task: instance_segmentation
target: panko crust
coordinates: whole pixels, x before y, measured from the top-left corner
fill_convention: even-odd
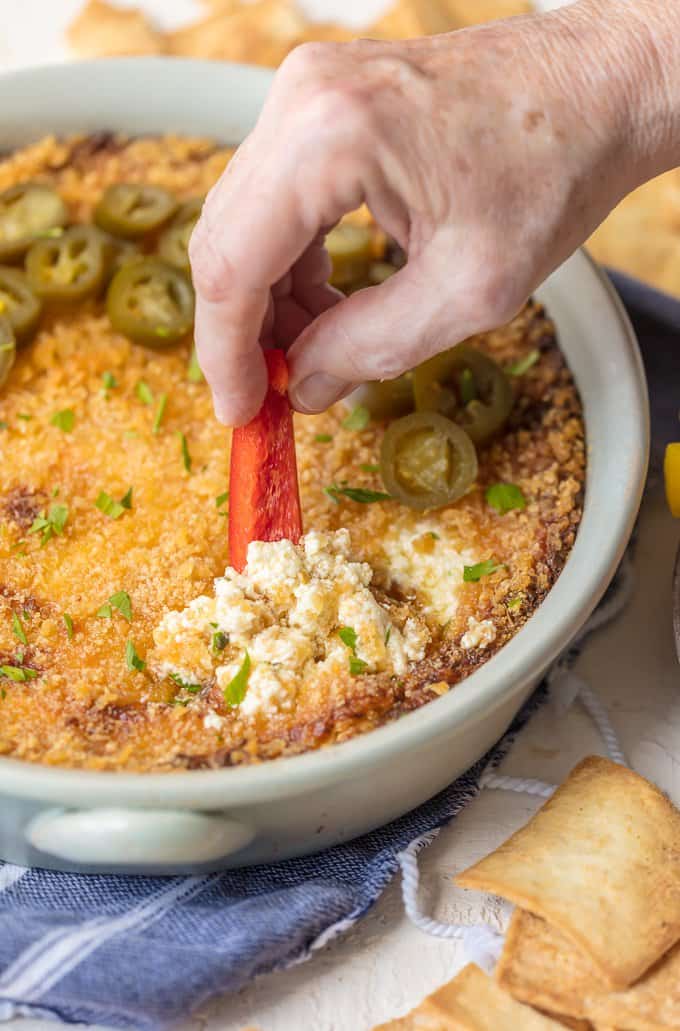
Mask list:
[[[229,435],[214,419],[207,385],[187,379],[190,341],[166,351],[150,351],[113,332],[99,303],[90,302],[73,311],[47,314],[34,341],[21,352],[0,401],[0,491],[0,664],[14,664],[19,643],[12,631],[12,612],[21,615],[27,637],[22,662],[40,672],[35,681],[0,683],[0,754],[34,762],[106,770],[156,771],[236,765],[295,754],[345,740],[394,720],[444,693],[499,650],[530,617],[555,582],[571,550],[581,516],[586,461],[583,418],[578,394],[546,313],[533,301],[506,327],[472,341],[504,365],[537,348],[540,358],[524,375],[512,378],[517,401],[505,432],[481,452],[478,485],[456,504],[426,517],[426,524],[484,558],[494,557],[500,569],[476,583],[455,582],[459,607],[444,627],[428,616],[433,640],[426,657],[402,677],[383,674],[335,678],[299,695],[293,711],[245,720],[228,707],[212,682],[186,706],[172,705],[177,686],[150,673],[127,670],[123,654],[129,639],[143,658],[153,649],[152,632],[168,609],[181,609],[199,594],[209,593],[228,562],[225,505],[218,509],[214,499],[228,488]],[[322,487],[342,481],[379,490],[380,476],[361,467],[376,464],[383,428],[377,423],[358,433],[342,427],[346,410],[340,404],[321,416],[295,416],[304,525],[309,530],[348,528],[356,558],[373,565],[375,594],[402,620],[424,603],[417,590],[394,586],[382,541],[396,528],[414,536],[423,517],[393,502],[375,504],[333,503]],[[54,183],[77,220],[87,219],[104,187],[120,179],[164,184],[183,198],[205,193],[225,167],[231,152],[205,140],[171,137],[131,140],[104,133],[65,142],[48,138],[0,162],[0,189],[29,178]],[[34,517],[56,498],[70,509],[64,532],[40,548],[39,535],[27,533]],[[484,500],[485,487],[500,481],[516,483],[527,497],[527,508],[500,516]],[[133,510],[112,521],[93,505],[101,489],[118,498],[133,487]],[[470,617],[492,621],[496,638],[485,646],[464,648],[460,643]],[[96,618],[99,607],[120,589],[130,594],[134,618]],[[161,431],[152,433],[156,404],[142,404],[134,389],[144,379],[155,397],[169,394]],[[50,425],[50,415],[67,407],[77,414],[72,433]],[[191,473],[182,466],[179,433],[185,434],[191,457]],[[439,543],[425,532],[413,545],[427,553]],[[104,392],[102,375],[112,372],[119,386]],[[203,722],[212,711],[222,716],[219,727]],[[63,620],[64,612],[74,620],[71,640]]]

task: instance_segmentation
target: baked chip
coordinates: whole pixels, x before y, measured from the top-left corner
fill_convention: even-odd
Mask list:
[[[453,20],[443,0],[397,0],[396,4],[390,8],[383,16],[366,30],[365,35],[371,38],[386,39],[406,39],[443,33],[459,27],[459,22]]]
[[[495,893],[546,919],[586,952],[612,988],[624,988],[637,981],[680,937],[680,814],[657,788],[635,773],[602,757],[590,757],[581,762],[530,822],[491,854],[455,878],[459,886]]]
[[[558,1031],[563,1025],[514,999],[502,989],[475,964],[469,964],[451,981],[426,998],[417,1009],[406,1016],[378,1027],[373,1031]]]
[[[590,1019],[600,1031],[620,1027],[632,1031],[663,1031],[680,1027],[680,945],[676,945],[638,983],[623,991],[613,993],[589,957],[579,950],[558,930],[532,914],[518,910],[513,916],[496,974],[499,984],[516,998],[526,1003],[583,1019]]]
[[[67,40],[71,48],[78,56],[86,58],[99,57],[157,55],[164,52],[164,36],[154,28],[141,11],[136,9],[123,9],[109,4],[102,0],[90,0],[67,29]]]
[[[253,63],[276,68],[307,28],[308,24],[294,6],[285,0],[257,0],[257,2],[217,13],[201,21],[193,23],[168,34],[168,50],[172,54],[206,59]]]
[[[533,5],[527,0],[443,0],[455,24],[461,27],[466,27],[510,17],[516,15],[530,13]]]

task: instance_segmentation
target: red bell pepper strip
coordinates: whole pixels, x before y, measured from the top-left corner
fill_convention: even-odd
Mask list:
[[[252,541],[274,541],[287,538],[297,544],[302,534],[302,525],[292,413],[287,393],[288,371],[284,353],[279,350],[266,350],[264,354],[268,372],[268,390],[261,410],[250,423],[233,431],[231,451],[229,515],[229,549],[231,565],[241,573],[246,565],[248,544]]]

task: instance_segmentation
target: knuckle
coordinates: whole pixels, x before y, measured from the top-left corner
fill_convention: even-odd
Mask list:
[[[333,44],[318,42],[306,42],[295,47],[285,58],[280,67],[277,77],[279,79],[296,78],[306,78],[321,73],[328,60],[330,53],[333,49]]]
[[[491,329],[511,320],[520,308],[524,299],[514,275],[506,268],[495,265],[488,268],[480,278],[474,295],[478,321],[482,330]]]

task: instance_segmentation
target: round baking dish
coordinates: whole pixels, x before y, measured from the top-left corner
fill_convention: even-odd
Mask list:
[[[16,863],[84,871],[162,874],[203,871],[272,860],[314,851],[350,838],[397,817],[443,788],[495,743],[548,666],[584,622],[610,582],[631,533],[645,479],[648,448],[648,408],[644,374],[632,328],[613,288],[588,258],[579,251],[536,292],[557,324],[560,343],[577,381],[584,404],[588,444],[587,489],[582,523],[573,551],[556,585],[526,626],[500,652],[447,695],[381,729],[326,750],[251,767],[170,774],[115,774],[48,768],[7,759],[0,760],[0,857]],[[111,129],[131,134],[176,131],[238,142],[252,126],[272,78],[261,69],[163,58],[116,60],[30,69],[0,76],[0,138],[8,149],[45,135]]]

